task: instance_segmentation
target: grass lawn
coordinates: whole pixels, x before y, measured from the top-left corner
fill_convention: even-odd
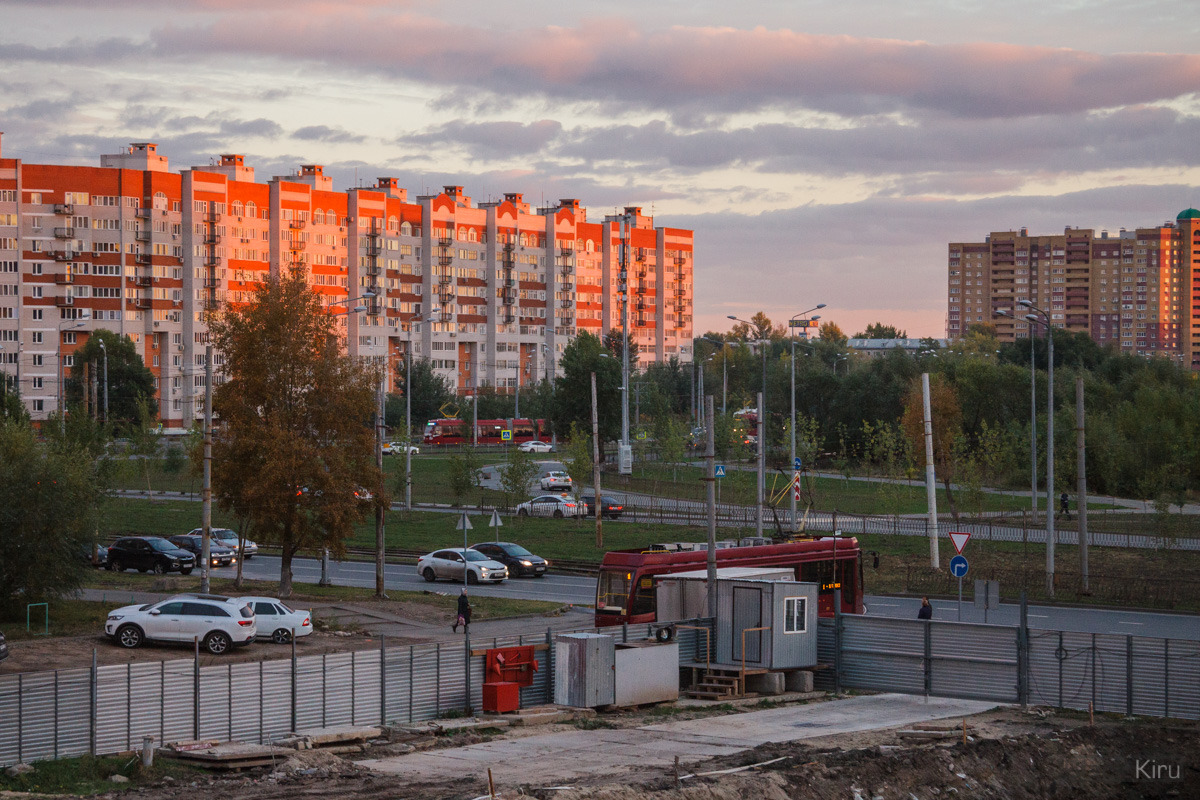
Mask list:
[[[97,631],[102,631],[108,611],[113,607],[112,603],[89,602],[77,600],[60,599],[49,602],[49,636],[95,635]],[[26,611],[18,611],[6,614],[0,613],[0,626],[9,642],[41,638],[45,628],[45,612],[40,608],[33,608],[30,614],[30,630],[26,630]]]
[[[132,761],[127,757],[83,757],[35,762],[33,772],[13,778],[0,770],[0,793],[11,792],[28,793],[20,796],[64,795],[83,796],[113,792],[117,786],[108,780],[110,776],[120,774],[130,779],[130,783],[122,784],[122,791],[135,787],[152,785],[169,776],[182,784],[212,773],[163,758],[156,758],[153,768],[142,768],[140,758]]]

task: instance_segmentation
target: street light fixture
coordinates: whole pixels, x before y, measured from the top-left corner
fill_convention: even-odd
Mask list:
[[[1053,327],[1050,314],[1036,306],[1030,300],[1019,300],[1017,304],[1034,312],[1024,317],[1032,323],[1045,325],[1046,331],[1048,354],[1047,403],[1048,418],[1047,423],[1047,464],[1046,469],[1047,479],[1046,526],[1047,535],[1046,544],[1046,566],[1047,592],[1049,597],[1054,598],[1055,551],[1056,539],[1053,510],[1054,488],[1054,412],[1053,379],[1054,360],[1053,351]]]
[[[757,433],[758,468],[757,473],[757,493],[756,536],[763,537],[763,512],[765,484],[766,414],[766,369],[767,347],[771,343],[769,339],[758,340],[762,349],[763,362],[762,383],[756,410],[758,418]],[[755,324],[728,314],[728,319],[745,324],[753,328]]]

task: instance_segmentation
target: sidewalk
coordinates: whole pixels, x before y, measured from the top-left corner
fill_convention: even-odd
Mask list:
[[[683,765],[716,756],[729,755],[767,743],[793,741],[850,732],[907,726],[935,719],[960,718],[993,709],[997,703],[931,698],[927,702],[919,696],[883,694],[626,729],[566,731],[520,738],[506,739],[462,747],[356,762],[375,770],[427,782],[442,779],[486,776],[489,767],[497,783],[504,785],[536,783],[543,786],[589,776],[613,777],[621,773],[671,765],[677,755]]]

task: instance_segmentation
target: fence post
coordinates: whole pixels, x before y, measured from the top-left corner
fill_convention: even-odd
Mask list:
[[[1066,659],[1066,654],[1063,643],[1064,641],[1064,635],[1062,631],[1058,631],[1058,646],[1056,652],[1056,659],[1058,663],[1058,699],[1057,708],[1063,708],[1063,665]],[[1048,513],[1053,513],[1051,509]]]
[[[1127,696],[1126,700],[1127,712],[1128,717],[1133,717],[1133,635],[1127,635],[1126,662],[1126,692]]]
[[[291,719],[291,732],[295,734],[297,727],[297,670],[296,647],[296,637],[294,634],[291,638],[291,688],[290,692],[291,700],[291,711],[290,715]]]
[[[1163,662],[1164,666],[1163,685],[1164,693],[1164,718],[1170,719],[1169,708],[1169,639],[1163,639],[1164,655]]]
[[[842,649],[842,624],[841,601],[841,588],[834,590],[834,637],[835,641],[834,660],[834,671],[835,695],[841,695]]]
[[[387,694],[386,690],[387,680],[386,646],[385,641],[386,637],[381,635],[380,640],[380,723],[382,727],[387,725],[386,711],[387,701]]]
[[[1019,620],[1019,626],[1017,632],[1018,700],[1023,711],[1027,710],[1029,699],[1029,663],[1030,659],[1029,648],[1029,640],[1027,594],[1023,588],[1020,595]]]
[[[414,650],[414,646],[410,645],[409,673],[408,690],[408,720],[411,724],[414,720],[413,702],[414,694],[414,665],[415,659]]]
[[[193,740],[199,740],[200,736],[200,675],[199,652],[199,637],[194,635],[194,639],[193,702]]]
[[[545,641],[547,648],[547,667],[546,701],[547,705],[553,701],[554,683],[554,659],[552,649],[552,639],[551,628],[548,626],[546,630]]]
[[[1096,633],[1091,634],[1091,694],[1092,708],[1096,709],[1097,693],[1096,660],[1097,656],[1096,641]]]
[[[98,683],[97,660],[97,652],[94,648],[90,672],[89,742],[89,749],[92,756],[96,756],[97,740],[97,701]]]

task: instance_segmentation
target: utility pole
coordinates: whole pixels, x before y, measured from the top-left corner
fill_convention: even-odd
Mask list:
[[[109,389],[107,359],[107,351],[104,340],[100,339],[100,345],[103,355],[103,380],[104,384],[103,399],[103,411],[105,424],[109,423]]]
[[[707,609],[709,617],[715,618],[717,614],[716,575],[716,509],[715,486],[715,426],[710,424],[707,428],[706,433],[705,461],[706,465],[707,533],[707,551],[706,555],[707,577]],[[712,396],[705,396],[704,400],[707,417],[712,418],[714,402]]]
[[[759,392],[757,398],[758,405],[757,426],[757,449],[758,453],[757,490],[756,536],[763,537],[763,527],[765,480],[765,420],[762,412],[764,403],[764,392]]]
[[[622,331],[623,341],[622,364],[622,435],[618,459],[618,469],[623,474],[628,474],[632,471],[629,435],[629,350],[630,346],[629,325],[629,283],[628,276],[629,240],[631,233],[629,229],[630,215],[626,214],[621,216],[620,229],[620,283],[622,299]]]
[[[385,420],[385,399],[386,361],[379,377],[376,419],[376,463],[379,474],[379,482],[377,488],[375,521],[376,525],[375,537],[376,551],[375,557],[376,599],[386,599],[385,582],[385,511],[382,501],[384,490],[383,455]]]
[[[1086,454],[1085,435],[1084,385],[1082,376],[1076,376],[1077,454],[1077,481],[1078,542],[1080,558],[1081,580],[1081,589],[1085,594],[1089,590],[1087,508]]]
[[[514,425],[516,419],[520,419],[519,408],[519,399],[521,384],[522,356],[523,345],[518,344],[517,372],[514,408]]]
[[[412,511],[412,492],[411,459],[412,436],[411,415],[412,379],[411,377],[412,350],[411,327],[410,329],[409,350],[406,354],[406,378],[405,382],[406,416],[405,459],[405,511]]]
[[[596,547],[602,549],[603,543],[601,512],[602,505],[601,498],[601,490],[599,456],[598,419],[597,390],[596,375],[594,370],[591,374],[591,409],[593,456],[593,480],[595,500],[594,507]]]
[[[931,567],[938,570],[940,563],[938,541],[938,528],[935,467],[934,458],[929,377],[928,373],[922,373],[922,381],[926,467],[926,481],[928,512],[928,529],[930,544]]]
[[[205,398],[203,440],[202,524],[201,571],[201,593],[206,594],[210,593],[210,560],[212,501],[211,472],[212,450],[212,402],[213,390],[212,359],[212,344],[205,347]]]

